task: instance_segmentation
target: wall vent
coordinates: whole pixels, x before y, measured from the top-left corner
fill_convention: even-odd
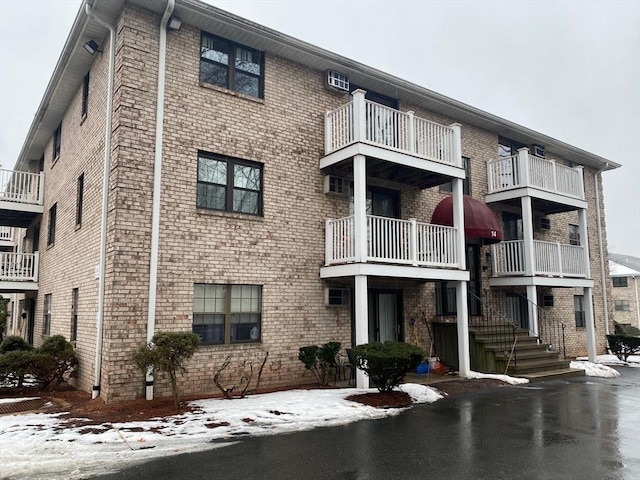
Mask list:
[[[537,156],[535,157],[545,158],[545,148],[544,146],[536,145],[531,145],[531,151],[532,155]]]

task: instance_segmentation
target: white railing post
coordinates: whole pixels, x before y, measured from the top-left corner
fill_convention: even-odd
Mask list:
[[[535,268],[535,260],[536,258],[533,231],[533,218],[532,199],[528,196],[523,196],[521,199],[522,217],[523,229],[523,237],[524,243],[523,248],[524,250],[525,276],[534,276]]]
[[[552,173],[552,191],[556,193],[560,193],[558,188],[557,173],[557,167],[556,163],[554,159],[549,159],[551,160],[547,160],[551,163],[552,167],[551,169]]]
[[[39,253],[35,251],[34,255],[33,270],[33,281],[37,282],[38,281],[39,267]]]
[[[590,278],[589,248],[588,240],[587,225],[587,213],[586,209],[579,209],[578,212],[579,227],[580,241],[580,245],[583,249],[584,254],[583,255],[582,260],[584,263],[584,271],[586,278]]]
[[[334,247],[333,244],[333,230],[332,225],[333,219],[329,218],[325,220],[325,266],[330,265],[333,259],[332,252]]]
[[[583,200],[585,199],[584,178],[584,167],[580,165],[574,168],[578,173],[577,178],[578,176],[578,186],[577,184],[579,198]]]
[[[409,218],[410,226],[410,259],[413,266],[418,266],[418,245],[417,222],[417,218]]]
[[[564,277],[563,270],[563,259],[561,243],[557,241],[556,245],[557,251],[558,272],[558,273],[560,277]]]
[[[457,167],[462,167],[462,162],[461,139],[461,124],[455,123],[450,125],[453,131],[453,137],[451,143],[451,153],[453,161],[453,165]]]
[[[361,142],[366,141],[366,126],[367,122],[366,113],[366,105],[365,98],[366,90],[358,89],[352,92],[353,100],[353,104],[354,142]]]
[[[325,114],[325,154],[329,154],[333,149],[333,139],[332,130],[333,132],[332,124],[331,111],[327,111]]]
[[[513,174],[518,176],[518,180],[517,184],[521,187],[526,187],[530,186],[530,172],[529,151],[527,147],[523,147],[518,150],[518,167],[513,170],[517,170]]]
[[[407,117],[407,145],[409,153],[416,153],[416,125],[415,120],[414,111],[406,111]]]

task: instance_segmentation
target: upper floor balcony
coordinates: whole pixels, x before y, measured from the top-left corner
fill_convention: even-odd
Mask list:
[[[418,271],[430,268],[458,270],[461,268],[458,246],[458,228],[419,222],[415,219],[406,220],[370,215],[366,215],[366,246],[363,253],[358,252],[359,244],[354,215],[342,218],[326,220],[325,259],[325,267],[341,265],[366,264],[370,267],[369,273],[375,274],[375,265],[414,267],[423,267],[405,271],[404,276],[411,278],[450,278],[444,272],[428,274]],[[469,273],[460,270],[460,279]],[[325,274],[325,278],[333,275]]]
[[[2,226],[21,227],[28,227],[36,216],[43,213],[44,185],[44,174],[13,170],[0,169],[0,217]]]
[[[18,293],[28,291],[34,291],[38,289],[38,279],[39,257],[39,253],[24,253],[0,252],[0,293]]]
[[[589,272],[588,259],[586,248],[582,246],[535,240],[532,244],[532,252],[528,252],[527,242],[523,240],[512,240],[491,245],[491,251],[493,274],[492,285],[523,284],[530,282],[524,280],[525,276],[531,279],[530,283],[562,286],[572,279],[587,279]],[[520,277],[522,282],[513,282],[513,277]],[[531,258],[531,268],[527,264],[527,258]],[[505,277],[512,277],[510,281]]]
[[[395,177],[424,188],[443,183],[452,177],[464,178],[460,149],[460,124],[446,126],[415,116],[413,111],[404,112],[367,100],[363,90],[355,90],[352,101],[332,111],[328,111],[325,116],[325,155],[320,162],[320,168],[325,168],[337,164],[359,153],[377,161],[368,162],[368,175],[384,178],[384,172],[389,170],[389,163],[393,163]]]
[[[586,207],[583,178],[583,166],[573,168],[562,165],[553,160],[541,158],[530,154],[527,148],[521,148],[516,155],[487,161],[488,194],[485,202],[507,202],[516,200],[524,196],[531,196],[535,204],[535,209],[547,213],[556,213]]]
[[[13,238],[13,227],[0,226],[0,249],[11,249],[15,246],[15,242]]]

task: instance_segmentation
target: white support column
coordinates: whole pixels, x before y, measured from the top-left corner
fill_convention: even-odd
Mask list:
[[[586,278],[591,278],[590,273],[589,243],[588,242],[587,219],[587,209],[579,209],[578,212],[579,234],[580,236],[580,245],[584,250],[584,257]],[[603,290],[607,286],[602,285]]]
[[[535,258],[533,232],[533,214],[531,197],[527,196],[523,196],[521,200],[522,216],[523,230],[525,271],[525,276],[533,276],[535,267]]]
[[[467,281],[458,281],[456,284],[456,294],[458,349],[459,375],[462,377],[468,377],[470,370],[470,352],[468,320],[467,293]]]
[[[356,345],[365,344],[369,342],[368,323],[368,277],[365,275],[355,275],[355,297],[354,301],[355,321],[355,341]],[[358,369],[356,372],[356,388],[369,388],[369,378],[363,371]]]
[[[418,266],[418,245],[417,222],[416,218],[409,218],[410,226],[410,259],[413,266]]]
[[[354,175],[354,226],[355,248],[355,262],[366,262],[368,254],[367,227],[366,208],[366,157],[362,155],[357,155],[353,157]]]
[[[456,229],[456,256],[458,265],[461,270],[466,270],[465,248],[466,240],[465,236],[463,196],[463,180],[459,178],[454,178],[452,181],[453,207],[453,225]]]
[[[596,362],[596,352],[595,329],[593,306],[593,288],[587,286],[584,290],[584,308],[587,339],[587,346],[588,360],[591,362]]]
[[[534,285],[529,285],[526,287],[526,291],[528,302],[528,310],[529,328],[530,332],[533,336],[538,337],[540,332],[539,329],[538,315],[537,300],[537,287]]]
[[[353,92],[352,91],[353,101],[354,142],[362,142],[366,141],[366,105],[365,98],[366,90],[358,89]]]

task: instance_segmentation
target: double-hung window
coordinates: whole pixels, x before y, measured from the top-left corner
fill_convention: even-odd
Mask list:
[[[52,294],[45,294],[44,298],[43,313],[43,326],[42,331],[43,335],[49,335],[51,327],[52,303]]]
[[[257,285],[194,284],[193,311],[193,332],[200,336],[202,343],[209,344],[224,344],[250,342],[259,342],[261,337],[261,307],[262,287]]]
[[[76,204],[76,227],[80,227],[82,222],[83,205],[84,187],[84,172],[77,179]]]
[[[79,288],[72,288],[71,315],[71,322],[70,341],[77,341],[78,317],[78,304]]]
[[[59,124],[57,128],[55,130],[53,136],[53,159],[54,161],[58,159],[60,155],[61,149],[61,138],[62,124]]]
[[[576,246],[580,246],[580,234],[579,225],[569,224],[569,244],[572,245]]]
[[[576,327],[585,327],[586,323],[585,322],[584,295],[574,295],[574,313],[575,323]]]
[[[197,207],[258,215],[262,215],[262,165],[257,163],[224,156],[208,154],[200,152],[198,156],[198,168],[197,197],[196,201]]]
[[[57,202],[49,210],[49,217],[47,241],[47,246],[51,246],[55,244],[56,223],[57,217]]]
[[[615,311],[630,311],[630,301],[628,300],[615,300]]]
[[[263,52],[207,33],[202,32],[201,39],[200,82],[214,85],[258,98],[262,98]]]

